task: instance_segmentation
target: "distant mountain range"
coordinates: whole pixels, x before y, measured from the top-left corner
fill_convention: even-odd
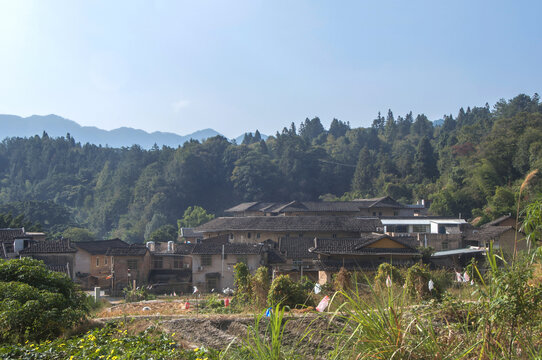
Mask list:
[[[44,130],[50,137],[57,137],[64,136],[68,133],[78,142],[107,146],[115,148],[123,147],[127,147],[137,144],[143,148],[150,149],[155,143],[160,147],[164,145],[172,147],[176,147],[183,144],[191,139],[202,141],[205,139],[222,134],[212,129],[203,129],[187,135],[179,135],[174,133],[164,132],[155,132],[149,133],[142,130],[126,127],[117,128],[109,131],[90,126],[82,126],[74,121],[55,115],[40,116],[36,115],[24,118],[16,115],[4,115],[0,114],[0,141],[7,137],[30,137],[36,135],[42,136]],[[235,139],[238,144],[243,141],[244,134]],[[262,138],[267,138],[267,136],[262,135]]]

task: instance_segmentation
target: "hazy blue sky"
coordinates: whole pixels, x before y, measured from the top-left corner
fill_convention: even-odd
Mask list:
[[[309,117],[319,116],[326,127],[334,117],[358,126],[368,126],[378,111],[386,112],[390,107],[396,115],[412,111],[436,119],[447,113],[456,114],[460,106],[493,104],[500,98],[510,98],[522,92],[531,95],[542,90],[542,1],[384,1],[232,1],[139,1],[92,1],[0,0],[0,112],[24,116],[54,113],[86,125],[110,129],[122,126],[187,134],[195,130],[210,127],[230,137],[256,129],[268,134]]]

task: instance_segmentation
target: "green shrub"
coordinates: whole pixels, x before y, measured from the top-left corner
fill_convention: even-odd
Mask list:
[[[83,319],[89,311],[85,294],[81,292],[66,274],[51,271],[46,268],[43,262],[29,258],[0,261],[0,342],[14,342],[47,338],[57,336],[64,330],[75,325]]]
[[[308,305],[307,301],[311,301],[310,300],[303,291],[300,284],[293,282],[288,275],[280,275],[274,279],[271,285],[268,296],[268,304],[271,306],[275,306],[279,304],[292,308],[303,305]]]
[[[429,271],[425,265],[416,264],[408,269],[405,283],[407,291],[410,296],[419,300],[423,299],[427,299],[431,297],[432,293],[428,287],[429,280],[431,280],[431,275]],[[438,289],[433,289],[434,294]]]
[[[251,282],[253,298],[254,303],[259,307],[262,307],[266,305],[268,292],[270,287],[270,280],[269,273],[267,267],[262,266],[257,269],[255,274],[252,278]]]
[[[379,266],[376,274],[374,280],[376,286],[381,286],[385,285],[386,280],[388,276],[389,276],[393,283],[399,285],[403,285],[404,279],[399,269],[398,269],[389,263],[383,263],[379,265]]]
[[[243,304],[250,303],[252,298],[251,289],[251,278],[250,273],[248,267],[243,261],[234,265],[234,285],[236,289],[233,300],[237,304]]]
[[[156,296],[152,294],[149,293],[145,287],[142,287],[138,288],[125,288],[123,291],[125,297],[125,301],[128,302],[135,302],[147,300],[152,300],[156,298]]]

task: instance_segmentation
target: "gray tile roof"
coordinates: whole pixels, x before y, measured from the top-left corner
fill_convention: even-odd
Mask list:
[[[336,216],[253,216],[251,217],[222,217],[211,220],[211,221],[196,228],[197,231],[208,232],[235,231],[255,231],[286,232],[291,231],[336,232],[344,231],[349,232],[373,232],[380,231],[382,227],[382,223],[378,218],[372,217]]]
[[[282,255],[288,259],[315,259],[319,256],[317,254],[309,251],[309,249],[315,247],[315,242],[314,238],[281,238],[279,242],[279,250]]]
[[[203,233],[195,231],[194,230],[193,228],[182,228],[181,227],[180,232],[181,237],[202,237],[203,235]]]
[[[233,243],[222,244],[213,242],[201,242],[203,243],[191,244],[179,244],[176,246],[175,253],[185,255],[211,255],[222,254],[223,245],[224,247],[224,253],[228,255],[241,255],[260,254],[264,246],[261,244],[255,244]]]
[[[498,226],[504,221],[509,219],[513,219],[511,215],[505,215],[496,219],[481,226],[481,228],[485,228],[493,226]]]
[[[34,254],[57,253],[74,253],[77,251],[75,247],[73,247],[70,241],[66,239],[59,239],[61,240],[47,241],[48,240],[37,241],[31,244],[28,248],[24,249],[19,252],[21,254]]]
[[[495,239],[507,231],[514,230],[513,226],[490,226],[477,229],[473,229],[465,234],[464,240],[469,241],[484,241],[486,242]],[[522,237],[523,236],[518,236],[518,239]]]
[[[144,256],[148,251],[147,247],[143,244],[132,244],[128,246],[116,247],[112,247],[107,250],[106,256]]]
[[[24,233],[24,228],[4,228],[0,229],[0,241],[11,241],[17,238],[21,238],[24,237],[25,231]]]
[[[235,213],[248,211],[253,212],[272,213],[303,212],[358,212],[362,209],[369,209],[375,207],[405,208],[405,205],[401,204],[389,197],[381,197],[369,199],[360,199],[352,201],[323,202],[309,201],[294,201],[287,203],[253,202],[242,203],[224,211],[227,213]]]
[[[359,238],[322,239],[315,239],[315,245],[310,251],[318,254],[341,255],[353,255],[376,254],[406,254],[404,253],[418,254],[414,243],[411,241],[391,237],[391,236],[379,234],[372,234]],[[403,248],[381,248],[367,247],[383,238],[389,238],[406,247]]]
[[[129,244],[117,238],[117,239],[94,241],[74,242],[73,244],[75,247],[86,251],[93,255],[105,255],[108,249],[111,248],[125,247],[129,247]]]

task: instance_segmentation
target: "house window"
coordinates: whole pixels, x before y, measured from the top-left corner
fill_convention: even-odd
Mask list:
[[[175,269],[183,268],[183,262],[182,258],[174,258],[174,264],[173,264]]]
[[[443,250],[449,249],[448,248],[448,242],[442,242],[441,245]]]
[[[241,263],[242,262],[246,264],[248,264],[247,256],[245,255],[237,255],[237,263]]]
[[[302,238],[303,237],[303,233],[299,233],[299,238]]]
[[[108,259],[106,256],[104,259],[104,265],[108,265]]]
[[[96,267],[99,267],[100,264],[99,257],[96,257]]]
[[[393,214],[394,216],[398,216],[398,211],[394,211]]]
[[[153,268],[157,269],[161,269],[163,266],[163,261],[162,257],[154,257],[153,262]]]
[[[379,212],[379,216],[381,217],[382,216],[382,212]]]
[[[210,291],[214,289],[215,290],[217,289],[218,285],[218,279],[214,277],[211,277],[206,279],[207,285],[207,290]]]
[[[416,233],[424,233],[428,232],[427,229],[427,225],[413,225],[413,232]]]
[[[229,239],[232,240],[234,239],[234,234],[232,233],[229,234]]]
[[[260,233],[257,233],[256,236],[257,239],[260,239],[261,235]]]
[[[212,255],[201,255],[201,266],[211,266],[212,264]]]
[[[376,216],[376,212],[373,212],[373,216]]]
[[[333,235],[332,233],[332,238],[335,238],[333,239],[337,238],[337,234],[335,232]]]
[[[251,238],[251,234],[249,231],[247,234],[247,238],[250,239]]]
[[[127,260],[127,265],[128,269],[132,270],[136,270],[137,269],[137,265],[138,261],[134,259],[129,259],[131,260]]]

